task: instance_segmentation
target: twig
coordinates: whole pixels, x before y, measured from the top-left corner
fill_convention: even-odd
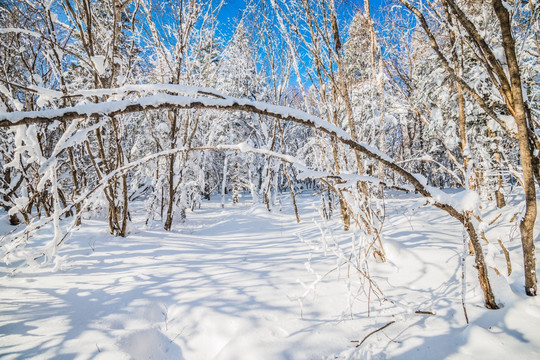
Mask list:
[[[176,338],[181,335],[181,333],[177,333],[177,334],[174,338],[169,341],[169,343],[173,343]]]
[[[417,314],[421,314],[434,316],[436,314],[434,313],[435,312],[427,311],[418,310],[414,312]]]
[[[512,223],[514,222],[516,218],[519,214],[519,212],[516,212],[512,217],[510,221],[508,222]]]
[[[176,335],[173,339],[171,339],[169,343],[173,343],[176,338],[180,336],[183,332],[185,330],[186,326],[185,325],[183,329],[182,327],[182,330],[178,333]]]
[[[380,331],[381,331],[390,325],[396,322],[395,321],[394,319],[393,321],[391,321],[385,325],[371,332],[363,338],[363,339],[360,343],[356,345],[356,349],[357,348],[362,345],[363,341],[364,343],[366,339],[372,335]]]
[[[482,238],[486,243],[487,244],[489,245],[489,242],[484,232],[482,230],[481,232],[481,236]]]
[[[501,217],[502,213],[500,213],[488,224],[491,226],[493,224]]]
[[[507,265],[507,270],[508,276],[510,276],[512,271],[512,269],[509,252],[503,244],[501,240],[502,239],[498,239],[498,242],[502,249],[504,253],[506,259]]]
[[[468,241],[468,237],[464,229],[462,233],[463,239],[463,252],[461,258],[461,269],[462,273],[461,280],[461,301],[465,319],[467,324],[469,324],[469,321],[465,302],[466,290],[466,258],[468,244],[470,247],[470,241]]]
[[[220,99],[225,99],[225,97],[219,94],[214,93],[200,90],[196,92],[202,95],[213,96]]]

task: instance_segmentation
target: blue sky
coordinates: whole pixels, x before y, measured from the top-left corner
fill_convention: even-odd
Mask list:
[[[234,24],[241,18],[242,10],[246,7],[246,3],[250,0],[226,0],[226,2],[222,9],[220,14],[218,18],[222,25],[229,26],[234,29]],[[363,0],[346,0],[342,1],[338,0],[337,3],[342,3],[341,7],[350,8],[351,15],[354,15],[355,9],[356,7],[361,6],[363,7]],[[386,3],[390,0],[371,0],[370,2],[373,16],[377,16],[377,13],[382,4]],[[222,27],[222,31],[226,31]]]
[[[251,0],[226,0],[227,2],[223,6],[217,20],[220,22],[219,31],[225,41],[229,40],[232,36],[236,28],[237,23],[241,18],[243,10],[246,8],[246,4]],[[335,0],[339,7],[340,7],[338,15],[343,25],[348,25],[350,21],[360,8],[363,8],[363,0]],[[392,0],[370,0],[372,17],[377,18],[382,5]],[[309,79],[303,79],[303,82],[309,83]],[[346,38],[347,35],[345,31],[342,35]],[[218,2],[221,0],[213,0]],[[260,0],[252,0],[256,2]]]

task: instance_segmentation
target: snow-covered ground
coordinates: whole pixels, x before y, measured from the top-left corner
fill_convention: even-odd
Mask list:
[[[223,210],[218,202],[206,202],[171,232],[164,232],[158,223],[145,225],[143,217],[134,217],[130,235],[126,238],[108,236],[105,221],[88,220],[59,251],[66,259],[61,270],[27,268],[12,274],[12,268],[0,267],[0,359],[383,359],[387,358],[410,359],[540,359],[540,299],[524,297],[519,238],[511,224],[512,210],[506,210],[497,220],[502,226],[499,234],[487,233],[489,240],[500,237],[512,255],[513,274],[507,278],[505,257],[496,242],[488,247],[488,259],[501,271],[501,275],[491,274],[496,293],[505,306],[495,312],[484,308],[471,256],[466,261],[466,306],[470,323],[466,324],[462,303],[461,258],[463,251],[463,235],[459,225],[438,209],[420,206],[408,197],[395,196],[386,202],[387,210],[384,233],[388,262],[370,264],[371,275],[384,294],[384,298],[351,297],[358,284],[347,280],[347,269],[335,270],[337,261],[330,250],[334,239],[345,248],[353,232],[343,233],[336,219],[324,225],[318,212],[319,198],[306,194],[299,197],[302,223],[296,224],[291,205],[285,201],[281,212],[270,213],[261,205],[252,206],[247,197],[237,206],[227,205]],[[1,234],[10,229],[4,212],[1,216]],[[321,228],[328,243],[326,257],[321,237]],[[497,217],[496,210],[486,211],[488,219]]]

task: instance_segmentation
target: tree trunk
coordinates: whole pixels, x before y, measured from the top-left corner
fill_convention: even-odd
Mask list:
[[[510,19],[508,11],[503,5],[501,0],[493,0],[492,4],[495,12],[499,20],[502,33],[503,43],[509,71],[512,101],[513,109],[509,108],[516,122],[518,129],[518,138],[523,176],[523,183],[525,194],[525,213],[520,223],[521,239],[524,259],[525,285],[526,294],[530,296],[536,296],[537,292],[537,287],[535,257],[535,248],[533,234],[533,229],[537,214],[536,195],[536,188],[534,180],[533,157],[529,143],[529,131],[527,122],[526,111],[522,91],[521,77],[516,55],[514,38],[512,36]]]
[[[300,219],[298,211],[297,203],[296,202],[296,198],[292,182],[290,177],[286,168],[287,164],[283,160],[283,171],[288,183],[288,185],[292,200],[295,213],[295,215],[297,223],[300,223]]]
[[[496,302],[488,277],[488,271],[483,253],[481,244],[478,235],[474,226],[470,220],[469,215],[465,214],[463,224],[469,236],[470,242],[474,248],[475,262],[475,266],[478,272],[478,278],[483,292],[485,304],[488,309],[500,309]]]

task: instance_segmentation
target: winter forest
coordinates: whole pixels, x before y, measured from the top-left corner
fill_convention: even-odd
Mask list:
[[[537,0],[346,0],[0,0],[0,357],[7,359],[478,359],[540,358],[540,301],[537,297],[537,188],[540,183],[540,5]]]

